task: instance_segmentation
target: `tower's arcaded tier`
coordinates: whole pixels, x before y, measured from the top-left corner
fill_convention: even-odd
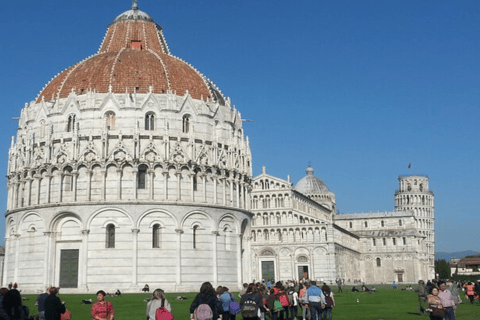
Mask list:
[[[424,236],[428,254],[429,278],[432,279],[435,277],[434,264],[435,245],[434,206],[434,194],[429,189],[429,177],[424,175],[406,175],[398,177],[399,183],[399,190],[396,191],[395,196],[395,210],[398,212],[412,212],[416,219],[416,224],[418,232]]]
[[[9,151],[6,251],[4,283],[19,282],[25,290],[43,290],[46,285],[56,285],[71,291],[128,289],[135,290],[146,284],[174,290],[196,290],[204,280],[234,287],[243,282],[242,239],[251,217],[248,212],[252,161],[248,140],[244,137],[241,115],[213,83],[193,67],[170,53],[161,28],[152,18],[134,5],[132,9],[118,16],[108,28],[98,53],[68,68],[53,78],[40,93],[34,102],[27,104],[21,112],[18,131]]]

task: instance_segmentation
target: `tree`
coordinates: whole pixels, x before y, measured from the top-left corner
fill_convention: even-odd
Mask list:
[[[436,260],[435,263],[435,269],[437,274],[438,274],[440,279],[449,279],[451,276],[451,272],[450,267],[447,261],[443,259],[439,260]]]

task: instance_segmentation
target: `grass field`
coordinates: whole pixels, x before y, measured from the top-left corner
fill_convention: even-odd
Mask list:
[[[334,290],[336,306],[333,310],[333,318],[337,320],[346,319],[352,320],[409,319],[430,319],[427,315],[419,314],[418,299],[416,293],[411,291],[394,290],[389,286],[377,286],[377,293],[369,294],[360,292],[356,293],[349,291],[349,287],[345,287],[344,292],[340,293]],[[113,303],[117,320],[146,320],[145,311],[146,304],[143,300],[151,297],[151,294],[142,294],[125,294],[120,297],[112,297],[106,298]],[[67,308],[72,312],[72,320],[91,320],[90,311],[91,305],[81,305],[81,299],[95,299],[95,294],[85,295],[65,295],[59,294],[60,299],[66,302]],[[172,312],[177,320],[189,320],[189,307],[196,293],[181,294],[189,299],[182,301],[173,300],[180,294],[172,293],[166,295],[172,306]],[[480,319],[480,304],[477,299],[473,305],[464,300],[463,304],[459,305],[455,317],[460,320],[467,320]],[[37,309],[34,305],[36,299],[36,295],[24,295],[23,297],[28,299],[23,302],[31,309],[32,314],[36,314]],[[298,319],[301,319],[301,308],[299,314]],[[237,316],[237,320],[241,320],[241,316]]]

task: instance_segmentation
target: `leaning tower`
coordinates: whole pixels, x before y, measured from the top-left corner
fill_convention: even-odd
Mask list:
[[[417,229],[421,234],[425,236],[425,244],[427,249],[428,263],[428,278],[432,280],[435,276],[434,264],[435,254],[434,246],[435,242],[434,231],[434,194],[429,189],[429,177],[425,175],[404,175],[398,177],[399,183],[399,190],[396,191],[395,196],[395,211],[411,212],[415,215]]]

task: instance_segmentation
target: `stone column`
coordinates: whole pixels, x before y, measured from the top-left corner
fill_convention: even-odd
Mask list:
[[[30,206],[31,204],[31,192],[32,178],[29,177],[28,179],[27,177],[26,188],[27,189],[26,194],[27,198],[26,199],[26,206]]]
[[[177,192],[176,199],[177,201],[181,200],[181,171],[178,171],[178,169],[175,173],[177,180]]]
[[[49,285],[49,265],[50,249],[51,251],[50,244],[50,239],[52,235],[52,232],[44,232],[45,249],[43,265],[43,272],[44,270],[43,279],[43,287],[45,287]]]
[[[18,195],[19,183],[17,182],[16,181],[13,185],[13,203],[12,208],[14,209],[18,207]]]
[[[241,203],[240,196],[240,190],[241,186],[239,182],[238,183],[238,179],[236,183],[236,197],[237,201],[236,206],[237,208],[241,208],[242,207],[240,201]]]
[[[147,171],[150,177],[150,200],[154,200],[154,170],[150,169]]]
[[[191,202],[194,202],[195,200],[195,193],[194,195],[195,190],[194,185],[195,173],[191,174],[189,174],[190,182],[191,199]]]
[[[238,239],[237,258],[237,278],[238,286],[241,287],[243,283],[242,278],[242,244],[243,234],[236,234],[238,235]]]
[[[87,289],[87,284],[88,262],[88,236],[90,232],[90,230],[85,229],[87,230],[82,230],[82,243],[81,260],[79,264],[80,268],[81,268],[80,277],[80,285],[78,286],[81,286]]]
[[[137,286],[138,264],[138,233],[141,231],[138,229],[132,229],[133,242],[132,263],[132,281],[131,285],[132,287],[136,287]]]
[[[62,203],[63,193],[63,177],[64,177],[63,173],[59,171],[57,174],[58,176],[58,202],[61,203]]]
[[[213,181],[213,203],[216,204],[217,204],[217,186],[218,180],[217,176],[214,176]]]
[[[2,280],[2,287],[7,287],[8,270],[9,256],[10,248],[9,250],[10,244],[10,239],[11,238],[7,237],[5,239],[5,246],[6,252],[4,260],[4,266]]]
[[[86,169],[87,177],[87,191],[86,189],[87,194],[86,195],[87,201],[90,201],[91,199],[91,185],[92,171],[93,170],[89,169],[87,171]]]
[[[47,189],[45,195],[45,203],[50,203],[50,199],[51,185],[51,180],[53,176],[51,174],[47,174],[45,177],[47,178]]]
[[[117,200],[121,200],[122,196],[122,175],[123,171],[122,168],[118,168],[116,169],[117,175]]]
[[[161,173],[164,175],[164,200],[168,200],[168,170],[165,170]]]
[[[309,275],[309,278],[313,280],[316,280],[315,275],[315,264],[314,260],[315,256],[313,250],[309,255],[310,259],[311,271]]]
[[[202,174],[202,178],[203,188],[203,202],[206,203],[207,201],[206,196],[207,192],[206,187],[206,182],[207,178],[206,174]]]
[[[37,206],[40,202],[41,180],[41,175],[37,174],[34,177],[37,182],[37,191],[36,189],[37,194],[36,196],[35,203]]]
[[[290,254],[291,262],[291,279],[296,279],[295,270],[295,256],[294,254]]]
[[[137,200],[137,191],[138,185],[137,187],[138,172],[138,168],[133,168],[132,172],[133,176],[133,200]]]
[[[233,182],[234,184],[232,177],[229,178],[230,186],[230,200],[229,205],[233,207],[234,203],[233,202],[234,198],[233,187]]]
[[[105,168],[102,168],[100,171],[102,175],[102,179],[101,196],[101,200],[104,201],[106,200],[106,176],[107,172]]]
[[[181,229],[176,229],[175,231],[177,234],[177,248],[176,267],[176,285],[181,285],[181,260],[181,244],[182,246],[181,239],[181,235],[183,232],[183,230]]]
[[[73,186],[72,187],[73,197],[73,201],[76,202],[77,200],[77,183],[78,171],[74,170],[71,174],[72,174],[72,182]]]
[[[218,267],[217,248],[217,237],[219,234],[219,232],[217,231],[212,231],[212,237],[213,257],[213,271],[212,269],[213,275],[213,282],[215,287],[217,286],[218,282]]]

